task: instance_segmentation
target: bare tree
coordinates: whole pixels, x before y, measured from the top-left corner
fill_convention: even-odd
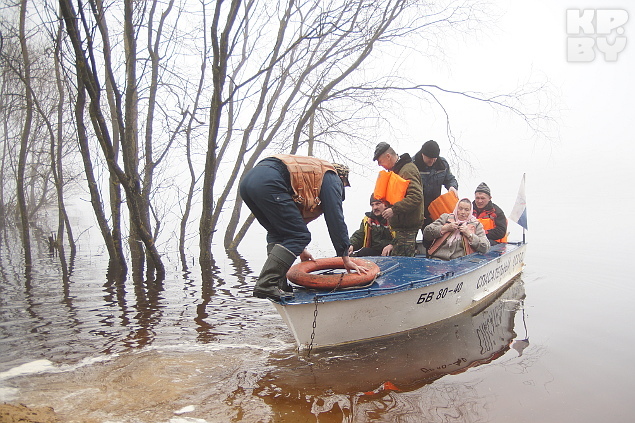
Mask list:
[[[66,228],[72,258],[76,253],[76,246],[64,199],[64,188],[65,184],[63,166],[63,150],[64,128],[65,92],[63,76],[61,69],[61,53],[63,28],[60,21],[56,34],[55,51],[54,55],[55,77],[58,95],[57,114],[57,131],[51,143],[51,167],[57,192],[58,214],[58,218],[57,245],[60,251],[60,257],[64,258],[64,229]],[[65,268],[64,263],[61,267]],[[57,143],[54,142],[56,137]]]
[[[85,56],[77,22],[82,22],[85,27],[89,27],[86,17],[83,13],[78,17],[70,1],[60,0],[61,14],[65,20],[66,30],[72,43],[76,61],[76,70],[91,100],[90,108],[92,125],[109,168],[116,176],[121,183],[126,193],[127,202],[131,223],[144,246],[156,272],[157,279],[165,278],[165,270],[148,225],[142,202],[142,195],[137,166],[136,132],[132,130],[136,128],[136,92],[134,88],[129,88],[126,92],[126,106],[125,110],[126,118],[123,118],[124,112],[121,108],[117,109],[120,137],[126,144],[122,150],[123,154],[124,170],[120,167],[116,160],[109,130],[100,102],[102,88],[95,72],[95,52],[94,45],[89,41],[86,46],[88,57]],[[113,79],[112,69],[107,60],[106,67],[107,77]],[[135,70],[131,66],[127,71],[127,76],[134,78]],[[132,33],[127,33],[127,43],[134,43],[134,37]],[[122,98],[117,91],[115,95],[117,104],[121,104]],[[127,19],[131,20],[132,16],[127,13]],[[130,85],[134,85],[136,80],[132,79]]]
[[[121,211],[122,200],[121,185],[115,173],[109,171],[109,197],[111,229],[108,236],[113,244],[109,249],[114,253],[110,257],[116,257],[119,264],[125,261],[124,257],[121,225],[122,220]],[[115,89],[111,78],[105,78],[105,89],[111,126],[112,141],[113,153],[115,162],[119,162],[120,147],[119,114],[117,111],[118,104],[115,98]],[[102,0],[95,0],[96,15],[102,36],[103,49],[105,58],[111,58],[112,52],[108,27],[105,21],[105,12]],[[102,231],[109,226],[100,224],[100,227],[104,227]],[[120,270],[125,270],[125,266]]]
[[[96,218],[109,254],[111,275],[122,279],[128,272],[123,240],[127,234],[133,276],[137,281],[146,270],[147,279],[162,279],[165,272],[162,260],[163,239],[159,240],[169,213],[181,219],[177,237],[183,270],[187,269],[185,246],[195,208],[201,207],[198,224],[199,260],[203,269],[211,269],[213,237],[224,230],[223,247],[234,250],[245,237],[254,217],[241,215],[244,207],[236,189],[242,175],[269,153],[307,154],[364,166],[346,154],[374,142],[369,132],[376,122],[389,121],[390,105],[407,95],[435,104],[444,113],[445,96],[460,96],[512,111],[531,126],[545,115],[529,115],[516,101],[525,93],[511,93],[507,97],[459,91],[397,76],[395,69],[366,66],[370,60],[385,56],[386,51],[419,39],[434,45],[455,30],[481,24],[478,0],[448,0],[436,3],[414,0],[263,1],[259,0],[147,0],[119,2],[59,0],[59,13],[63,17],[64,33],[58,33],[56,18],[43,19],[44,31],[36,24],[31,29],[47,51],[55,51],[50,69],[50,97],[33,77],[33,58],[21,47],[11,77],[19,75],[20,87],[32,87],[18,93],[7,79],[3,79],[1,105],[12,108],[11,117],[3,122],[3,159],[0,171],[10,175],[0,192],[3,203],[25,203],[25,216],[32,218],[51,201],[57,201],[59,211],[57,238],[63,243],[63,225],[71,243],[72,235],[63,204],[69,175],[63,160],[68,140],[77,139],[84,166],[83,172]],[[61,109],[74,110],[74,123],[64,116]],[[448,139],[455,145],[447,112]],[[30,60],[31,83],[25,73]],[[16,29],[13,39],[22,41]]]
[[[21,219],[21,228],[22,242],[24,253],[25,266],[28,272],[32,265],[29,224],[28,214],[25,193],[24,173],[26,165],[28,148],[28,142],[31,128],[33,113],[33,107],[31,91],[31,83],[30,64],[25,29],[25,25],[27,4],[27,0],[21,0],[20,9],[19,37],[24,67],[25,94],[26,104],[26,113],[21,138],[17,177],[17,195],[18,203]]]
[[[84,119],[86,106],[86,91],[84,86],[84,82],[78,74],[77,81],[77,93],[75,106],[75,110],[77,130],[77,136],[84,166],[85,176],[87,182],[91,200],[92,207],[109,255],[109,276],[117,280],[124,279],[127,272],[127,267],[121,244],[116,242],[108,224],[108,220],[104,209],[98,182],[95,176],[92,158],[88,140],[88,133]]]
[[[7,160],[8,138],[8,119],[4,118],[2,119],[2,157],[0,160],[0,180],[5,181],[6,176],[5,172]],[[4,226],[6,217],[6,212],[5,189],[5,184],[3,181],[0,185],[0,227]],[[3,76],[0,80],[0,111],[2,112],[0,115],[4,117],[4,112],[6,108],[5,96],[7,81]],[[0,51],[2,51],[3,44],[3,39],[0,34]]]
[[[45,31],[31,29],[26,37],[26,25],[23,26],[24,42],[19,42],[21,30],[13,31],[14,24],[10,13],[2,23],[2,30],[9,34],[7,48],[2,50],[0,56],[3,67],[3,92],[2,103],[9,105],[6,99],[13,98],[10,108],[3,108],[4,120],[5,150],[12,151],[9,146],[11,126],[18,127],[12,122],[19,122],[23,127],[27,114],[27,107],[31,108],[30,119],[31,123],[27,143],[26,161],[15,166],[16,179],[21,172],[24,176],[23,180],[27,217],[30,225],[37,225],[39,210],[57,203],[58,219],[58,232],[45,236],[51,248],[58,248],[60,252],[60,261],[66,261],[63,252],[65,230],[68,235],[72,256],[76,248],[64,201],[64,188],[67,178],[73,180],[72,165],[64,168],[62,164],[64,157],[73,153],[73,149],[68,147],[64,130],[66,105],[64,101],[65,90],[59,67],[57,42],[50,46],[43,42]],[[6,164],[13,165],[13,154],[9,153],[4,157],[3,176]],[[29,59],[28,67],[24,66],[25,47]],[[48,33],[49,40],[59,40],[59,36]],[[51,62],[49,48],[54,48],[53,62]],[[18,42],[19,48],[13,49],[13,41]],[[7,179],[3,178],[2,187],[6,187]],[[24,11],[23,4],[15,10]],[[24,94],[19,94],[19,90],[24,90]],[[10,93],[9,85],[14,88]],[[43,233],[41,229],[35,235]],[[26,21],[26,11],[23,15]],[[15,37],[10,36],[17,33]]]
[[[235,84],[243,90],[248,90],[254,81],[262,82],[258,91],[267,104],[262,110],[257,106],[249,108],[244,105],[246,96],[240,97],[231,90],[226,98],[226,104],[238,103],[237,109],[252,111],[250,122],[257,121],[261,132],[252,134],[253,125],[247,125],[243,133],[243,140],[237,150],[241,161],[235,163],[227,182],[215,205],[217,212],[224,207],[229,193],[238,181],[240,172],[249,171],[265,151],[297,153],[302,149],[313,155],[314,150],[331,159],[341,158],[345,140],[363,145],[368,143],[355,135],[361,133],[356,115],[381,116],[388,108],[379,99],[415,94],[424,101],[432,101],[445,113],[444,102],[439,98],[442,93],[465,97],[511,111],[532,125],[534,119],[545,120],[546,114],[533,115],[518,107],[518,102],[524,94],[519,92],[504,96],[455,91],[400,78],[391,74],[381,75],[377,78],[360,78],[356,73],[378,48],[396,45],[409,37],[430,34],[435,38],[453,31],[460,32],[474,24],[484,24],[485,9],[481,2],[445,2],[438,5],[398,0],[381,2],[351,0],[331,4],[308,2],[297,5],[288,1],[289,7],[279,20],[278,36],[267,58],[269,62],[260,64],[258,72]],[[240,197],[236,195],[231,216],[226,229],[224,244],[226,248],[236,248],[253,221],[253,216],[249,216],[238,230],[242,203]],[[446,115],[448,139],[454,149],[456,144],[452,135],[449,115]],[[245,20],[261,22],[252,15],[246,15]],[[293,37],[284,38],[289,32]],[[219,220],[212,220],[213,227]],[[285,46],[278,49],[280,42]]]
[[[219,143],[218,130],[213,127],[215,121],[211,119],[203,198],[203,209],[200,229],[201,237],[201,264],[205,261],[213,234],[230,193],[234,190],[239,174],[250,169],[267,149],[296,153],[302,144],[308,141],[302,136],[308,132],[308,122],[315,122],[316,110],[328,110],[327,102],[333,89],[344,82],[370,55],[377,41],[388,36],[389,31],[410,2],[399,0],[378,3],[361,0],[352,0],[327,5],[317,2],[297,4],[293,1],[286,2],[278,20],[276,38],[271,40],[272,47],[265,61],[252,63],[245,68],[256,70],[251,73],[233,73],[229,90],[222,84],[230,66],[244,66],[242,60],[245,55],[235,54],[234,49],[239,43],[222,43],[226,39],[238,40],[240,34],[249,46],[242,51],[257,51],[258,35],[253,36],[245,30],[252,21],[261,24],[266,21],[260,13],[266,13],[266,8],[246,8],[241,9],[240,33],[229,36],[237,16],[228,14],[227,22],[217,38],[221,41],[215,49],[214,62],[219,71],[219,85],[215,85],[212,109],[216,114],[225,110],[240,109],[244,115],[233,118],[248,121],[242,132],[240,144],[234,147],[240,160],[235,161],[225,185],[214,203],[213,186],[218,158],[215,153]],[[253,219],[249,218],[235,236],[240,217],[241,199],[236,195],[233,212],[226,230],[224,244],[226,248],[236,248]],[[257,97],[241,93],[250,91],[257,92]],[[218,25],[212,25],[212,39],[214,43],[214,32]],[[336,146],[330,145],[333,154],[337,155]],[[232,7],[227,12],[239,10]]]
[[[193,127],[197,120],[197,115],[199,111],[199,106],[206,77],[208,46],[207,30],[204,30],[202,36],[202,49],[199,81],[197,87],[195,94],[191,112],[183,114],[189,116],[185,131],[185,153],[187,162],[189,178],[188,190],[186,196],[184,210],[180,220],[179,233],[179,251],[183,270],[187,271],[188,265],[185,253],[185,246],[187,231],[187,226],[191,211],[195,188],[198,181],[192,158],[192,147]],[[202,22],[203,28],[207,28],[206,9],[205,1],[202,1]]]
[[[212,59],[212,74],[213,86],[212,99],[210,105],[208,142],[203,185],[203,209],[199,225],[200,239],[200,256],[199,261],[204,269],[211,264],[211,242],[215,228],[212,220],[212,216],[215,209],[214,204],[214,185],[216,181],[217,167],[217,152],[221,123],[221,119],[224,105],[223,94],[225,87],[231,44],[231,37],[241,4],[241,0],[232,0],[224,17],[225,21],[221,22],[223,10],[222,1],[217,1],[213,16],[210,30],[213,54]]]

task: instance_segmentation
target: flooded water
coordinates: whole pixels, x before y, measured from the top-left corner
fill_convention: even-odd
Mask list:
[[[106,253],[94,227],[80,236],[79,250],[68,279],[59,270],[59,260],[40,242],[31,278],[25,279],[18,237],[7,227],[0,232],[0,401],[34,407],[52,406],[62,422],[123,423],[302,422],[469,422],[562,423],[631,422],[635,409],[631,396],[635,389],[634,333],[635,309],[632,305],[635,290],[630,269],[632,230],[594,229],[580,200],[592,193],[596,204],[619,204],[625,211],[635,208],[635,199],[618,186],[572,185],[563,190],[549,182],[558,178],[545,161],[532,179],[530,216],[526,267],[514,284],[488,307],[400,336],[347,346],[313,351],[310,357],[296,350],[292,335],[270,302],[251,297],[254,281],[265,257],[263,232],[255,228],[239,251],[245,256],[215,250],[212,281],[203,282],[193,257],[191,273],[182,273],[177,255],[165,250],[167,277],[162,283],[116,283],[106,278]],[[518,186],[516,180],[496,188],[500,193],[512,193],[498,202],[508,211]],[[559,162],[577,180],[584,180],[585,173],[578,166],[581,156]],[[311,248],[315,258],[332,254],[330,245],[316,236]],[[355,203],[367,208],[366,200],[347,204],[346,214],[357,223]],[[80,229],[91,225],[77,217],[91,215],[75,212],[73,224]],[[633,180],[632,169],[620,166],[626,179]],[[311,231],[317,235],[323,222],[316,221]],[[519,239],[518,227],[512,229],[511,241]]]
[[[635,141],[630,123],[635,112],[632,10],[624,34],[632,39],[617,61],[606,61],[598,51],[594,63],[567,62],[567,12],[573,2],[552,1],[533,4],[505,1],[513,7],[500,32],[473,40],[457,39],[465,48],[458,54],[447,50],[448,64],[431,75],[425,69],[439,66],[437,59],[425,57],[429,66],[414,68],[424,81],[447,89],[472,90],[491,94],[534,90],[529,73],[544,74],[555,89],[553,106],[558,135],[543,143],[518,118],[471,102],[459,108],[451,99],[442,99],[443,113],[435,117],[417,104],[401,123],[390,121],[389,135],[377,128],[378,137],[391,143],[399,153],[414,153],[427,138],[442,141],[442,155],[449,154],[447,116],[467,161],[475,166],[475,175],[455,171],[462,196],[472,197],[475,186],[485,180],[492,190],[493,201],[509,213],[523,172],[527,174],[529,228],[525,270],[503,294],[486,307],[404,335],[348,346],[314,351],[310,356],[296,352],[293,337],[270,302],[250,297],[254,279],[264,260],[264,236],[250,231],[237,256],[215,251],[214,280],[203,282],[193,257],[191,273],[183,274],[175,250],[163,251],[168,275],[163,283],[116,283],[105,278],[107,254],[95,230],[84,232],[91,221],[75,226],[80,248],[67,278],[59,270],[58,259],[48,253],[41,236],[33,236],[39,247],[31,277],[25,278],[18,235],[9,228],[0,228],[0,401],[32,407],[52,406],[61,422],[106,423],[325,422],[631,423],[635,415],[635,330],[635,286],[631,264],[635,234],[632,225]],[[352,170],[345,210],[349,230],[359,226],[378,169],[371,160],[372,148],[351,153]],[[333,255],[329,245],[323,249],[311,246],[314,257]],[[326,232],[318,218],[311,233]]]
[[[634,340],[630,326],[635,314],[629,300],[634,290],[615,261],[582,259],[545,238],[529,244],[525,270],[496,300],[478,309],[428,327],[384,339],[340,347],[297,352],[291,334],[270,303],[250,297],[258,261],[252,265],[239,255],[219,256],[214,281],[204,285],[195,271],[184,275],[174,267],[164,283],[114,283],[105,279],[104,254],[99,248],[79,252],[69,279],[53,272],[57,258],[42,251],[31,280],[26,280],[19,265],[19,244],[14,232],[4,231],[0,257],[0,400],[10,403],[53,407],[61,421],[68,422],[424,422],[563,422],[595,422],[608,415],[612,422],[629,421],[635,408],[628,398],[635,387],[631,354]]]
[[[569,159],[558,158],[560,167],[553,172],[551,161],[538,162],[531,177],[528,244],[524,271],[500,297],[486,307],[410,333],[365,343],[313,351],[310,357],[296,350],[292,335],[270,302],[250,297],[254,282],[265,256],[264,236],[256,227],[239,251],[245,256],[215,251],[214,279],[204,283],[192,257],[191,273],[183,274],[175,254],[165,251],[167,278],[161,283],[115,283],[105,278],[107,255],[95,230],[84,232],[68,279],[59,270],[58,260],[41,243],[31,278],[25,279],[16,232],[4,227],[0,233],[0,401],[34,407],[52,406],[62,422],[126,423],[299,422],[469,422],[562,423],[631,422],[635,407],[631,398],[635,388],[635,334],[633,330],[635,286],[630,268],[633,229],[620,230],[621,214],[606,227],[594,227],[605,220],[589,218],[586,200],[591,192],[594,205],[619,205],[621,210],[633,210],[635,197],[617,185],[570,184],[565,191],[553,182],[565,171],[576,181],[587,181],[581,153]],[[509,211],[521,178],[496,186],[500,206]],[[312,253],[316,258],[332,254],[329,241],[312,240]],[[346,214],[357,224],[362,213],[350,206],[368,207],[365,200],[347,204]],[[633,167],[618,166],[624,180],[634,180]],[[86,228],[86,222],[74,221],[76,227]],[[315,225],[311,233],[326,232]],[[510,240],[519,239],[516,227]],[[464,183],[468,187],[477,185],[476,180]]]
[[[430,327],[384,339],[335,348],[298,352],[288,330],[269,302],[250,298],[252,273],[241,264],[208,287],[187,278],[167,280],[158,285],[114,284],[100,278],[97,263],[80,256],[70,281],[60,284],[60,275],[35,275],[28,284],[14,272],[12,284],[6,270],[11,264],[11,248],[5,243],[3,260],[5,270],[2,288],[2,332],[0,380],[3,400],[36,405],[51,405],[64,421],[334,421],[386,421],[429,414],[430,421],[436,421],[430,406],[441,400],[444,414],[486,416],[489,400],[475,393],[472,384],[459,384],[439,398],[426,394],[435,383],[498,361],[504,366],[518,367],[522,361],[514,363],[528,343],[524,312],[525,282],[520,277],[493,303]]]

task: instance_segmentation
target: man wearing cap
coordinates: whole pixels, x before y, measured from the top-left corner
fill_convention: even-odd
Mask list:
[[[443,185],[449,191],[454,189],[455,193],[458,189],[458,182],[451,172],[449,165],[446,159],[439,156],[440,152],[440,148],[437,142],[433,140],[429,140],[423,144],[422,148],[416,153],[413,161],[419,170],[422,182],[424,195],[424,222],[422,227],[422,231],[426,226],[432,222],[428,208],[431,203],[441,195]]]
[[[382,212],[386,209],[386,205],[384,201],[376,199],[371,193],[370,201],[371,211],[366,212],[359,229],[350,237],[350,241],[349,254],[357,257],[366,256],[385,256],[389,255],[393,248],[391,244],[393,236],[387,220],[382,216]]]
[[[329,234],[337,255],[343,258],[344,265],[348,272],[354,271],[366,273],[367,269],[352,262],[349,256],[349,243],[347,226],[344,220],[342,205],[344,198],[344,186],[350,186],[348,179],[348,166],[330,163],[314,157],[280,154],[263,159],[241,179],[239,190],[242,198],[259,222],[267,231],[267,257],[253,291],[253,296],[278,300],[283,297],[292,297],[292,288],[287,284],[286,274],[298,255],[302,261],[314,260],[306,248],[312,238],[306,224],[324,213]]]
[[[507,220],[502,209],[491,201],[491,192],[489,187],[483,182],[478,185],[475,191],[475,199],[473,202],[473,214],[482,224],[485,230],[488,239],[491,245],[495,245],[502,242],[506,242],[507,228]]]
[[[385,209],[381,215],[388,220],[394,233],[393,249],[391,254],[397,256],[414,256],[416,252],[416,235],[423,222],[423,207],[424,201],[420,173],[408,153],[399,156],[387,142],[380,142],[376,147],[373,158],[381,166],[388,171],[392,171],[405,180],[409,181],[405,195],[402,200],[396,202]]]

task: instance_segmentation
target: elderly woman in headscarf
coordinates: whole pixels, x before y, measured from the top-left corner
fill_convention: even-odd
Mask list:
[[[435,221],[426,227],[423,234],[425,240],[432,243],[427,252],[428,257],[449,260],[476,252],[483,253],[489,251],[490,245],[483,227],[481,223],[473,216],[472,203],[469,199],[463,197],[456,205],[454,211],[450,214],[444,213]]]

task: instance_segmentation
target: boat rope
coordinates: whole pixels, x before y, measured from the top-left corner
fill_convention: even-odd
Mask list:
[[[314,312],[314,317],[312,325],[312,332],[310,337],[311,339],[310,343],[308,347],[307,358],[310,358],[311,351],[312,351],[315,334],[316,325],[318,312],[318,297],[317,294],[314,298],[315,307]]]

